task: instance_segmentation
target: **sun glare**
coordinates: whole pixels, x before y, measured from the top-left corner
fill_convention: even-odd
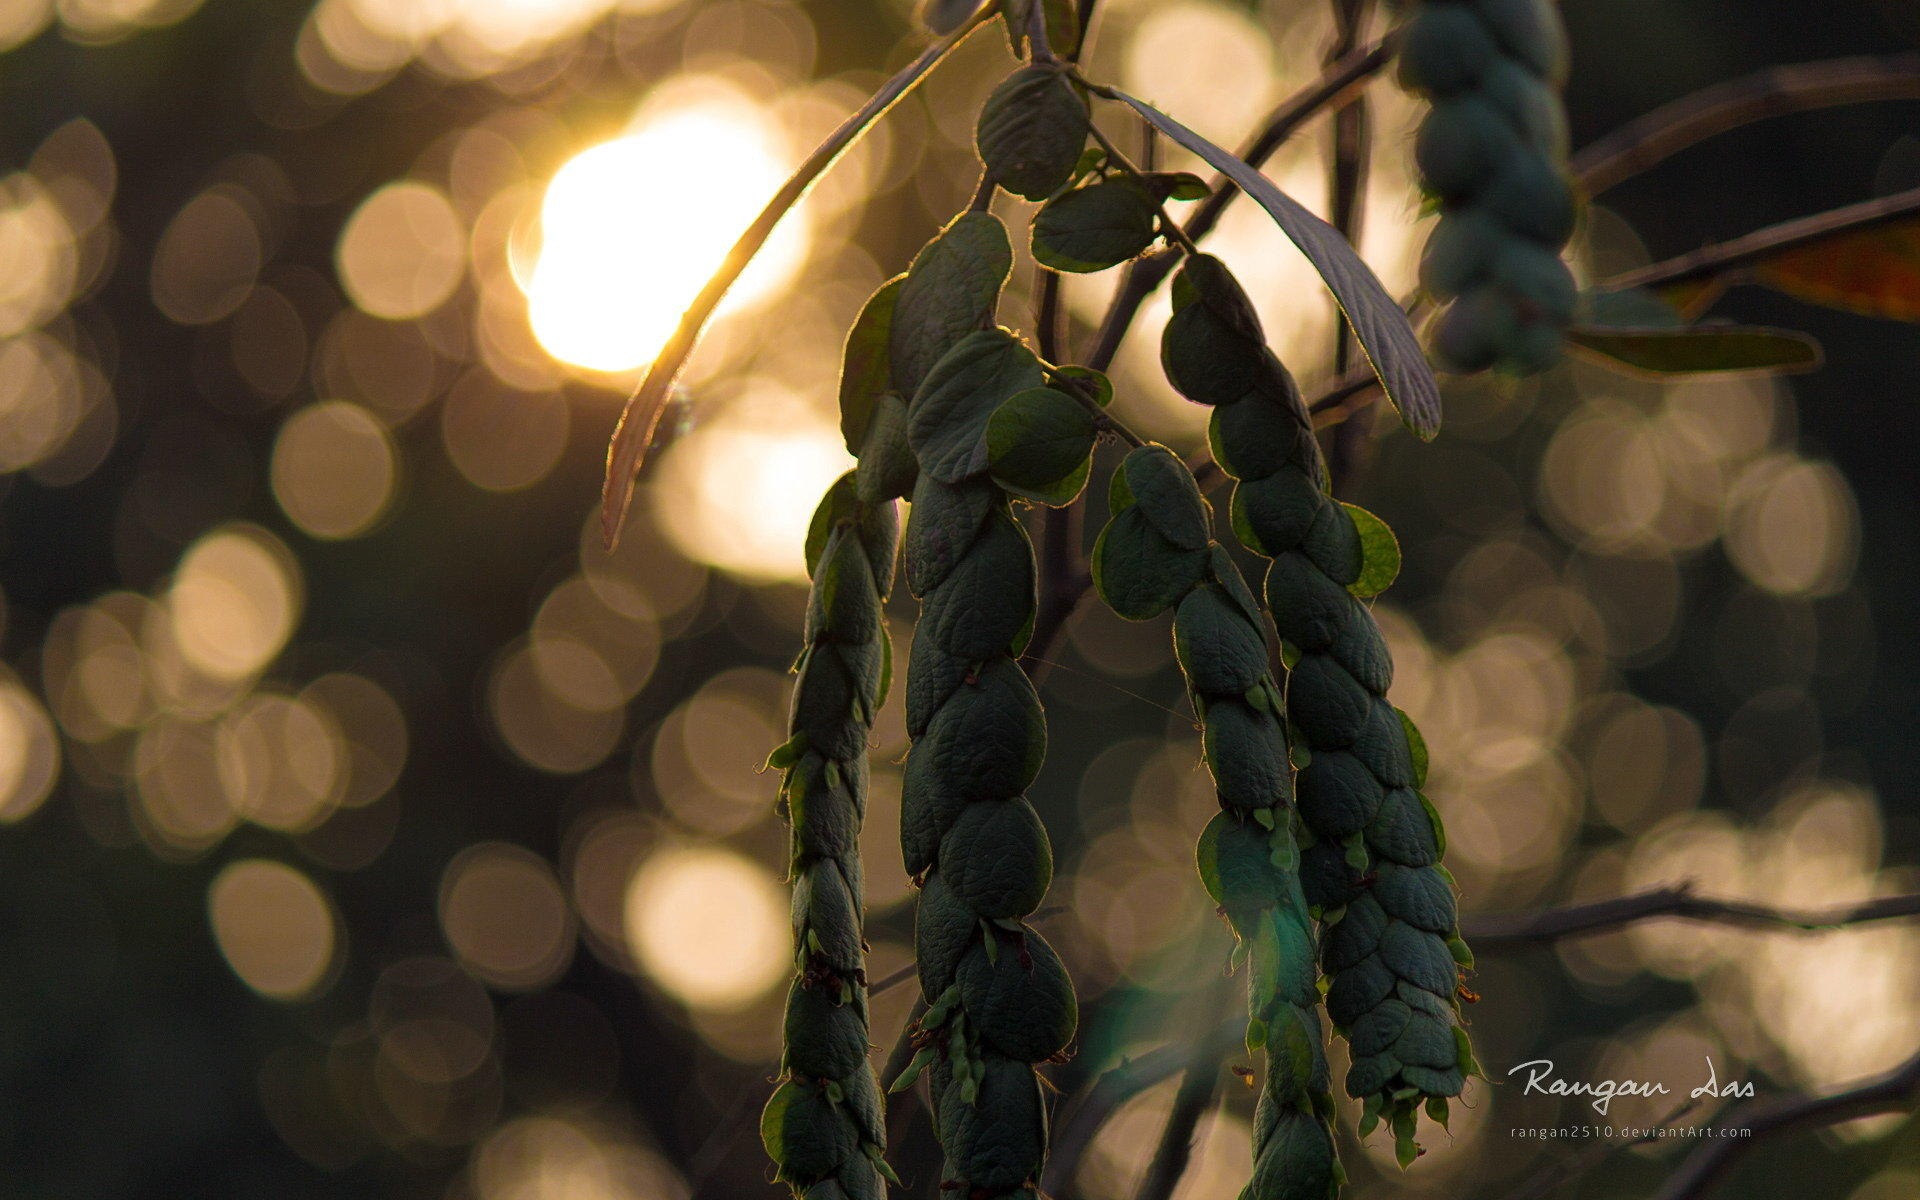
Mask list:
[[[545,350],[565,362],[607,373],[630,371],[649,363],[670,334],[678,317],[785,177],[791,164],[782,136],[750,98],[725,86],[705,86],[676,104],[649,105],[629,134],[584,150],[557,171],[541,203],[541,248],[527,284],[533,332]],[[789,217],[732,291],[722,312],[765,299],[792,275],[805,255],[805,216]]]

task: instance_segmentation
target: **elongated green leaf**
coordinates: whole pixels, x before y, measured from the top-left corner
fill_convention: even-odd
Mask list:
[[[1156,128],[1209,163],[1261,205],[1319,272],[1355,333],[1389,399],[1396,405],[1409,428],[1426,440],[1436,435],[1442,422],[1439,385],[1404,312],[1340,233],[1288,196],[1249,164],[1148,104],[1120,91],[1113,94],[1137,111]]]
[[[1823,357],[1817,340],[1797,331],[1755,326],[1709,325],[1681,328],[1627,328],[1576,326],[1567,330],[1570,343],[1601,357],[1609,367],[1652,376],[1746,371],[1801,372],[1818,368]]]

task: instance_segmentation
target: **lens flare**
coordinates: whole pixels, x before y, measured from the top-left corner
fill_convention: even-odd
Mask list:
[[[534,334],[546,351],[562,361],[602,372],[631,371],[649,362],[670,334],[678,318],[787,174],[791,163],[784,140],[755,103],[732,88],[690,88],[685,102],[643,118],[632,133],[584,150],[561,168],[549,185],[540,208],[541,248],[526,285]],[[804,258],[807,238],[803,214],[790,217],[730,292],[728,307],[737,309],[765,299],[789,278]]]

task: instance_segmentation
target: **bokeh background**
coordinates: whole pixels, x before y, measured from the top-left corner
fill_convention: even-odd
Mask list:
[[[840,337],[859,305],[972,192],[972,113],[1007,66],[1004,38],[979,35],[842,163],[787,222],[698,352],[620,551],[607,555],[589,525],[605,442],[624,394],[726,245],[808,147],[918,46],[903,0],[0,0],[0,1196],[653,1200],[774,1195],[752,1126],[774,1068],[788,954],[782,827],[762,757],[776,742],[804,596],[801,533],[818,494],[847,463],[831,408]],[[1452,386],[1444,437],[1422,446],[1386,423],[1357,497],[1399,530],[1407,569],[1378,609],[1399,663],[1395,697],[1424,728],[1466,910],[1507,911],[1691,879],[1713,893],[1810,906],[1917,888],[1920,665],[1919,339],[1913,330],[1741,289],[1715,311],[1816,332],[1830,360],[1817,375],[1654,385],[1571,364],[1536,382]],[[1482,955],[1473,1025],[1488,1072],[1550,1056],[1567,1076],[1702,1081],[1705,1059],[1768,1090],[1839,1085],[1908,1057],[1920,1038],[1920,926],[1897,924],[1807,938],[1654,924],[1600,939]],[[1047,929],[1086,998],[1081,1047],[1061,1086],[1212,1020],[1227,937],[1194,885],[1190,844],[1213,805],[1163,626],[1128,626],[1089,606],[1067,631],[1046,682],[1054,749],[1034,794],[1061,859]],[[1920,184],[1920,105],[1893,103],[1790,117],[1717,139],[1599,198],[1579,250],[1593,278],[1772,222]],[[1896,0],[1617,0],[1570,4],[1576,144],[1694,88],[1775,62],[1912,48],[1920,25]],[[1090,65],[1230,145],[1316,69],[1331,27],[1320,3],[1109,0]],[[1513,1139],[1512,1128],[1591,1120],[1582,1107],[1482,1085],[1412,1174],[1393,1171],[1389,1142],[1348,1152],[1362,1196],[1497,1196],[1578,1148]],[[1920,1194],[1920,1133],[1896,1116],[1763,1150],[1729,1194],[1888,1200]],[[1326,377],[1333,317],[1302,262],[1252,206],[1239,205],[1216,236],[1309,385]],[[904,741],[897,701],[881,719],[866,854],[875,979],[908,961],[910,920],[894,808]],[[1407,287],[1420,238],[1407,146],[1415,106],[1383,87],[1363,248],[1391,287]],[[1154,305],[1115,372],[1125,419],[1182,448],[1200,444],[1203,418],[1156,378]],[[1086,1154],[1069,1195],[1130,1195],[1173,1084],[1137,1096]],[[1181,1196],[1230,1196],[1247,1170],[1252,1093],[1230,1082]],[[1568,1195],[1644,1195],[1682,1146],[1622,1153]],[[1269,168],[1306,203],[1325,203],[1322,122]],[[875,1040],[890,1044],[911,999],[905,986],[875,1000]],[[1096,318],[1111,280],[1072,281],[1071,312]],[[1619,1100],[1615,1121],[1658,1121],[1670,1101]],[[1019,271],[1004,317],[1028,324],[1029,279]],[[925,1145],[917,1112],[895,1141]]]

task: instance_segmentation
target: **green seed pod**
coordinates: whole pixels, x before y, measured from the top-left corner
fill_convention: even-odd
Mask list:
[[[1036,777],[1045,753],[1045,721],[1037,696],[1017,661],[1036,609],[1032,546],[991,473],[994,461],[1022,463],[1018,435],[1041,424],[1002,421],[995,439],[993,417],[1009,400],[1042,386],[1039,362],[1015,337],[991,327],[991,303],[921,373],[907,410],[908,437],[920,467],[906,539],[907,584],[923,603],[907,668],[907,718],[911,744],[903,782],[902,847],[908,871],[921,881],[915,927],[917,970],[929,1013],[921,1020],[922,1068],[930,1061],[936,1123],[946,1155],[944,1186],[984,1200],[1031,1193],[1045,1162],[1045,1106],[1035,1066],[1065,1049],[1077,1025],[1071,981],[1050,947],[1021,920],[1038,908],[1052,875],[1052,856],[1045,829],[1023,794]],[[1006,235],[992,216],[976,214],[958,220],[917,259],[902,288],[895,331],[912,301],[945,312],[955,288],[972,303],[974,280],[990,276],[995,296],[1006,272],[997,257]],[[982,150],[997,155],[1000,135],[983,125]],[[968,220],[975,225],[961,245],[952,233]],[[923,269],[939,277],[922,287]]]
[[[1495,367],[1517,375],[1535,374],[1556,363],[1572,315],[1574,287],[1560,255],[1575,226],[1577,205],[1567,173],[1567,122],[1558,91],[1566,69],[1566,38],[1553,0],[1426,0],[1408,23],[1400,63],[1402,83],[1434,101],[1415,138],[1415,159],[1425,187],[1442,202],[1440,219],[1421,258],[1421,287],[1431,298],[1452,304],[1431,327],[1432,355],[1444,369],[1467,374]]]
[[[783,769],[782,795],[792,827],[793,926],[798,969],[788,991],[781,1084],[762,1114],[762,1139],[781,1179],[798,1194],[817,1195],[824,1189],[849,1198],[881,1200],[885,1190],[877,1163],[886,1139],[869,1061],[858,839],[869,785],[866,752],[872,721],[884,697],[888,641],[882,611],[893,577],[899,537],[893,498],[860,487],[858,471],[842,476],[823,500],[809,536],[813,580],[806,620],[807,647],[797,669],[789,741],[773,754],[772,764]],[[904,424],[874,413],[848,425],[849,434],[858,433],[863,461],[884,456],[905,446]]]
[[[1404,1156],[1411,1154],[1415,1114],[1430,1099],[1436,1107],[1460,1092],[1468,1056],[1455,1007],[1459,968],[1451,948],[1458,940],[1450,880],[1438,867],[1441,837],[1436,816],[1414,790],[1419,776],[1409,726],[1384,698],[1392,667],[1375,622],[1353,589],[1378,590],[1379,583],[1362,584],[1368,550],[1350,509],[1321,492],[1317,460],[1301,438],[1280,455],[1271,448],[1272,431],[1306,427],[1297,391],[1288,386],[1239,397],[1232,407],[1215,409],[1210,441],[1236,479],[1232,525],[1248,548],[1271,560],[1265,590],[1276,632],[1294,656],[1284,701],[1285,718],[1307,751],[1293,781],[1298,818],[1310,840],[1291,877],[1311,908],[1334,916],[1322,939],[1321,964],[1330,977],[1327,1013],[1353,1040],[1354,1061],[1346,1083],[1349,1094],[1367,1100],[1370,1119],[1389,1121]],[[1232,809],[1242,800],[1221,775],[1247,769],[1251,722],[1228,714],[1234,701],[1204,695],[1207,746],[1223,801]],[[1272,1108],[1256,1122],[1256,1144],[1317,1145],[1317,1137],[1289,1126],[1281,1108]],[[1188,329],[1176,344],[1170,324],[1162,355],[1173,362],[1226,336],[1224,320],[1202,336]],[[1256,1185],[1287,1186],[1281,1174],[1265,1174],[1256,1168]],[[1230,863],[1221,841],[1212,853],[1218,871]],[[1231,920],[1236,906],[1222,898]],[[1256,417],[1260,405],[1277,411]]]
[[[1299,855],[1286,733],[1278,715],[1279,690],[1271,673],[1268,641],[1254,603],[1230,558],[1210,540],[1211,512],[1183,462],[1162,446],[1135,449],[1116,472],[1102,544],[1130,543],[1144,531],[1160,538],[1157,555],[1201,554],[1201,568],[1175,597],[1174,646],[1202,726],[1202,747],[1222,809],[1199,835],[1195,860],[1205,888],[1226,915],[1249,965],[1249,1049],[1264,1049],[1266,1069],[1255,1138],[1256,1167],[1242,1200],[1329,1200],[1339,1179],[1329,1124],[1333,1106],[1318,1010],[1313,927],[1296,869]],[[1120,616],[1141,619],[1137,596],[1161,591],[1164,576],[1153,554],[1110,555],[1095,578],[1103,596]],[[1232,307],[1189,302],[1181,311],[1192,314],[1183,333],[1169,326],[1168,363],[1248,339]],[[1266,401],[1256,392],[1216,410],[1215,420]],[[1204,547],[1184,552],[1179,546],[1205,539]],[[1303,538],[1312,519],[1300,521]]]

